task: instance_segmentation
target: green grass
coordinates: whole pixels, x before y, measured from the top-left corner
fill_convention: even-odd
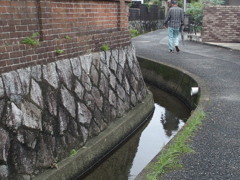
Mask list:
[[[66,39],[71,39],[73,38],[67,35],[63,37]]]
[[[62,54],[64,51],[60,49],[57,49],[56,52],[58,55]]]
[[[103,44],[100,49],[101,49],[101,50],[106,52],[106,51],[110,50],[110,46],[109,48],[108,44]]]
[[[135,29],[131,29],[130,32],[132,38],[133,38],[140,35],[139,31]]]
[[[198,109],[197,109],[187,122],[183,129],[177,134],[171,143],[167,147],[162,150],[158,159],[154,164],[149,167],[149,172],[147,175],[147,180],[154,180],[158,179],[159,176],[163,174],[167,171],[182,168],[182,164],[181,163],[180,158],[183,154],[195,152],[190,147],[188,143],[190,139],[194,134],[198,128],[205,116],[205,114],[202,110]]]
[[[32,36],[27,37],[21,42],[24,44],[28,44],[34,46],[40,45],[39,38],[40,34],[37,32],[36,32],[32,34]]]
[[[70,151],[70,155],[72,156],[75,156],[77,154],[77,150],[73,149]]]

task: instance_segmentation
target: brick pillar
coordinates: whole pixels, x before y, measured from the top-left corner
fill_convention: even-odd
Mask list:
[[[119,2],[119,8],[118,13],[119,11],[119,15],[118,19],[119,17],[118,24],[119,22],[118,26],[121,31],[126,30],[128,27],[128,3],[132,2],[130,1],[132,0],[118,0]]]
[[[120,0],[119,13],[119,24],[120,30],[123,30],[124,28],[124,16],[125,4],[125,0]]]
[[[42,13],[41,0],[37,0],[37,9],[38,19],[39,27],[40,41],[43,41],[43,30],[42,17]]]

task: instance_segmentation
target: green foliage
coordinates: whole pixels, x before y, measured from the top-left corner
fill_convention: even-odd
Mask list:
[[[178,6],[182,8],[183,8],[183,2],[182,1],[178,1]]]
[[[154,0],[153,3],[155,5],[161,5],[161,0]]]
[[[224,4],[224,0],[204,0],[206,5],[208,6],[215,5],[220,5]]]
[[[202,25],[203,15],[203,9],[208,6],[216,5],[220,5],[224,3],[224,1],[222,0],[199,0],[198,2],[194,1],[191,2],[190,7],[186,10],[186,14],[187,14],[191,15],[194,19],[194,23],[197,28],[200,29],[201,29]]]
[[[154,165],[150,167],[150,172],[147,176],[147,180],[154,180],[158,179],[158,176],[164,173],[168,170],[172,170],[177,169],[182,167],[182,165],[180,161],[180,156],[186,153],[188,153],[195,152],[189,147],[188,142],[190,138],[198,128],[201,124],[202,120],[205,116],[205,113],[201,110],[197,110],[197,112],[187,121],[186,125],[183,130],[178,133],[173,141],[168,147],[161,152],[161,154],[156,163],[152,164]]]
[[[151,5],[150,6],[149,2],[145,2],[144,4],[148,11],[150,11]]]
[[[58,49],[57,48],[56,53],[60,55],[61,54],[65,51],[62,51],[64,50]]]
[[[132,38],[137,36],[140,35],[139,31],[135,29],[131,29],[130,32]]]
[[[77,150],[73,149],[70,151],[70,155],[72,156],[75,156],[77,154]]]
[[[64,36],[65,39],[71,39],[71,37],[67,35],[68,36]]]
[[[35,46],[40,45],[39,38],[40,34],[37,32],[36,32],[31,35],[33,36],[26,37],[22,42],[23,44],[27,44]]]
[[[107,51],[110,50],[109,46],[107,44],[103,44],[100,49],[103,51]]]

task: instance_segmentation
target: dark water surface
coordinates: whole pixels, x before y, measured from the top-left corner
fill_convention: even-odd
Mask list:
[[[159,153],[163,146],[167,144],[171,139],[181,128],[184,124],[188,117],[189,117],[190,113],[186,106],[182,103],[176,98],[163,91],[152,86],[149,86],[149,88],[154,95],[155,107],[154,113],[147,123],[142,127],[125,143],[118,149],[114,153],[95,169],[86,177],[78,179],[91,180],[130,180],[134,179],[151,160]]]

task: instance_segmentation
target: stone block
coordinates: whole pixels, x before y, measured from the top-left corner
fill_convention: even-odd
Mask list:
[[[63,105],[68,111],[70,113],[72,117],[76,117],[75,110],[76,109],[74,97],[71,94],[64,86],[62,86],[61,91],[61,97]]]
[[[92,55],[90,54],[86,55],[80,57],[82,69],[83,70],[87,73],[85,74],[89,74],[90,72],[90,70],[92,62]]]
[[[33,104],[29,102],[25,101],[21,103],[21,107],[20,108],[22,112],[23,119],[22,121],[22,125],[28,128],[29,128],[37,130],[42,130],[42,121],[41,123],[42,117],[42,113],[41,109],[40,109]]]
[[[24,95],[27,95],[29,93],[30,81],[31,73],[31,69],[29,68],[25,68],[23,69],[18,69],[17,72],[21,81],[22,87],[22,88]]]
[[[32,79],[31,83],[31,87],[30,94],[32,100],[42,109],[43,109],[43,100],[42,91],[39,85],[36,81]]]
[[[83,99],[85,90],[81,83],[80,83],[77,79],[75,83],[75,87],[74,91],[79,99]]]
[[[109,102],[115,109],[116,107],[116,101],[117,99],[115,93],[111,90],[109,90]]]
[[[55,63],[51,63],[47,65],[43,65],[43,79],[47,81],[50,85],[56,89],[59,87],[59,79],[56,69],[56,65]]]
[[[116,90],[117,90],[117,94],[119,98],[123,101],[125,101],[126,94],[124,88],[120,85],[118,83]]]
[[[3,118],[6,114],[7,113],[3,113],[3,111],[5,108],[6,104],[5,99],[0,99],[0,122],[5,118]],[[3,117],[2,117],[2,116],[3,116]]]
[[[3,83],[2,78],[1,76],[0,79],[0,98],[2,98],[3,97],[5,92],[4,91]]]
[[[8,170],[8,166],[6,165],[0,165],[0,179],[3,180],[7,180],[8,178],[8,173],[9,175]]]
[[[48,109],[48,111],[49,111],[51,115],[56,116],[57,116],[57,104],[58,100],[57,95],[58,97],[57,92],[56,90],[52,90],[49,86],[48,88],[46,88],[45,98]]]
[[[82,72],[82,77],[81,81],[83,85],[83,87],[86,89],[84,90],[91,91],[92,87],[92,83],[90,77],[84,72]]]
[[[26,130],[20,129],[22,130],[18,131],[18,136],[17,134],[19,142],[23,143],[21,144],[26,144],[29,148],[34,149],[36,146],[37,140],[39,135],[39,131],[33,131],[25,129]]]
[[[64,135],[64,132],[67,130],[68,126],[70,120],[69,117],[63,108],[59,108],[58,118],[59,124],[59,133],[60,135]]]
[[[68,59],[66,59],[62,61],[58,61],[56,62],[58,75],[59,75],[59,79],[64,83],[69,90],[73,89],[72,88],[72,74],[73,74],[70,62]]]
[[[114,89],[115,90],[117,82],[116,77],[113,73],[110,73],[110,78],[109,76],[110,84],[113,90]]]
[[[37,81],[41,81],[42,79],[42,69],[41,65],[36,65],[38,66],[32,66],[31,69],[31,77],[32,77]]]
[[[95,109],[95,104],[96,106],[95,100],[92,94],[91,93],[93,92],[87,92],[86,94],[85,92],[84,98],[84,102],[87,107],[92,111],[96,110]]]
[[[8,158],[8,153],[10,145],[9,137],[8,132],[1,128],[0,129],[0,161],[6,163]]]
[[[28,174],[32,174],[34,171],[35,166],[34,166],[36,162],[36,153],[30,149],[25,146],[25,147],[20,144],[21,143],[14,142],[12,145],[12,149],[13,151],[12,156],[15,157],[19,157],[17,158],[12,158],[13,162],[14,168],[19,175]],[[42,154],[41,157],[42,158],[43,158]]]
[[[72,67],[73,73],[79,80],[81,77],[81,73],[82,71],[81,66],[81,62],[79,58],[72,58],[74,59],[70,59],[70,60]]]
[[[99,74],[97,70],[94,65],[92,65],[91,70],[91,76],[90,76],[92,80],[93,84],[93,85],[98,86],[99,78]]]
[[[87,107],[86,105],[82,103],[78,103],[78,122],[86,126],[87,127],[89,127],[90,124],[93,116],[91,112]]]
[[[83,138],[84,143],[86,143],[86,142],[88,138],[88,129],[83,126],[81,126],[81,130]]]
[[[118,80],[120,83],[121,84],[124,76],[124,72],[123,68],[119,65],[118,64],[117,73],[116,71],[116,76]]]
[[[9,97],[11,101],[16,102],[18,104],[20,103],[23,95],[23,91],[21,81],[19,77],[17,72],[16,71],[12,71],[7,73],[2,74],[3,81],[4,83],[7,96]]]
[[[99,90],[97,90],[99,89],[94,87],[92,90],[92,94],[96,104],[99,110],[102,111],[103,105],[103,99],[102,95],[101,95]]]
[[[100,78],[99,88],[105,98],[108,98],[109,92],[109,84],[108,80],[102,72]]]
[[[127,94],[130,95],[130,86],[127,78],[125,76],[124,78],[124,82],[123,83],[124,89],[125,89]]]
[[[22,125],[23,117],[23,113],[14,103],[10,103],[10,107],[8,109],[8,113],[7,111],[8,116],[6,117],[8,117],[6,123],[7,127],[11,128],[15,130],[16,130]]]
[[[109,65],[109,67],[115,74],[117,70],[117,64],[118,66],[116,59],[116,57],[111,57],[110,60]],[[114,52],[115,52],[115,51],[114,50]]]
[[[119,64],[120,64],[122,68],[124,68],[126,60],[126,54],[125,50],[121,48],[120,50],[119,48]]]

